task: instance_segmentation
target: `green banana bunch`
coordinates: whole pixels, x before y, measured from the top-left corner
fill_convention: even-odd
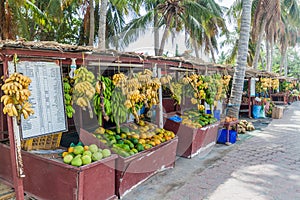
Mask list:
[[[115,88],[113,92],[112,91],[111,102],[111,107],[112,113],[111,118],[112,122],[115,122],[116,124],[117,129],[117,133],[120,133],[120,124],[125,122],[127,120],[128,110],[125,106],[124,103],[126,101],[126,97],[122,94],[122,92],[121,88]]]
[[[102,116],[101,101],[101,97],[99,93],[96,93],[93,98],[94,111],[96,115],[98,118],[98,122],[99,126],[102,126]]]
[[[75,111],[72,106],[72,100],[73,100],[72,96],[73,90],[70,82],[71,82],[68,78],[64,78],[63,81],[64,92],[65,106],[66,114],[68,118],[72,118],[74,113],[75,113]]]

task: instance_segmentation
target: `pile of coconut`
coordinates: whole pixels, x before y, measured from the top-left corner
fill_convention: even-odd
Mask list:
[[[253,122],[249,122],[246,120],[240,120],[239,124],[238,125],[238,133],[243,134],[247,132],[245,131],[251,131],[255,130],[255,128],[253,124],[251,123]]]

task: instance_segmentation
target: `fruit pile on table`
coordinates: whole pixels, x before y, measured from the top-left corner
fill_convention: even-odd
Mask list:
[[[71,144],[67,151],[66,151],[62,153],[63,161],[64,163],[79,167],[83,165],[86,165],[96,161],[98,161],[111,155],[111,151],[108,149],[103,149],[99,148],[96,144],[92,144],[88,146],[84,146],[80,143],[76,145]]]
[[[115,129],[105,129],[101,127],[97,128],[94,132],[94,136],[100,140],[104,144],[111,148],[112,151],[124,157],[130,156],[142,151],[147,150],[151,148],[169,140],[173,139],[175,136],[174,132],[165,130],[165,129],[158,128],[153,124],[144,121],[140,121],[138,125],[134,123],[131,123],[121,126],[119,134]]]
[[[195,128],[200,128],[210,124],[212,124],[218,121],[212,114],[205,114],[195,110],[188,110],[190,111],[185,111],[181,117],[183,120],[182,119],[182,124],[183,124],[190,127]]]

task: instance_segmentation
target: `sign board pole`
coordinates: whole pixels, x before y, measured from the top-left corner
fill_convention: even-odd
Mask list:
[[[7,117],[8,129],[10,145],[10,153],[12,169],[13,181],[15,191],[17,200],[21,200],[24,199],[24,195],[23,182],[22,177],[24,177],[24,175],[19,173],[20,172],[18,162],[17,162],[20,157],[21,160],[21,147],[16,144],[15,134],[14,133],[14,127],[13,118],[11,117]],[[7,79],[8,71],[8,61],[7,57],[6,57],[3,63],[4,73]],[[22,168],[21,172],[23,170]]]
[[[163,111],[162,96],[162,86],[160,86],[159,91],[159,113],[158,111],[159,120],[158,122],[159,128],[163,128]],[[161,76],[161,68],[156,69],[158,70],[157,75],[159,76],[157,76],[160,80]]]

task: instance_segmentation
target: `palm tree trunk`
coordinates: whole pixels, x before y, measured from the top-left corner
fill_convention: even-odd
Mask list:
[[[155,56],[157,56],[159,51],[159,24],[158,15],[156,11],[155,10],[154,19],[154,48]]]
[[[269,71],[270,65],[270,53],[271,55],[270,50],[270,44],[267,40],[266,43],[266,71]]]
[[[214,54],[214,50],[213,46],[211,42],[211,38],[209,36],[208,40],[210,49],[213,62],[216,63],[215,55]]]
[[[286,47],[282,47],[281,52],[280,67],[280,68],[279,74],[281,74],[284,69],[285,65],[284,67],[285,63],[285,59],[287,51],[286,52]]]
[[[90,22],[89,37],[89,46],[93,46],[94,40],[95,26],[95,22],[94,7],[94,0],[91,0],[89,1],[90,5]]]
[[[4,30],[5,14],[5,4],[4,6],[5,2],[4,4],[5,1],[1,1],[0,4],[0,40],[3,39],[4,39]]]
[[[286,52],[284,59],[284,76],[287,77],[288,75],[288,59],[287,54]]]
[[[103,0],[99,1],[100,5],[99,6],[100,10],[99,15],[99,22],[98,39],[98,48],[102,50],[104,50],[106,47],[106,22],[107,8],[108,0]]]
[[[245,74],[247,62],[248,46],[250,33],[251,15],[251,8],[252,0],[244,0],[243,3],[243,9],[242,13],[241,26],[239,42],[238,47],[237,66],[236,66],[233,78],[232,88],[228,106],[228,109],[227,116],[231,116],[236,117],[238,118],[241,101],[243,90]]]
[[[164,49],[168,34],[168,33],[170,26],[170,22],[167,22],[163,35],[161,41],[160,47],[158,52],[158,56],[162,56],[163,54]]]
[[[274,37],[272,37],[270,45],[270,65],[268,71],[271,72],[272,71],[273,63],[274,48]]]
[[[256,69],[257,69],[258,62],[260,55],[261,44],[262,42],[264,32],[267,20],[264,20],[262,23],[260,31],[256,45],[255,55],[253,61],[253,68]]]
[[[195,52],[196,58],[200,58],[199,55],[199,48],[197,43],[193,38],[193,44]]]

